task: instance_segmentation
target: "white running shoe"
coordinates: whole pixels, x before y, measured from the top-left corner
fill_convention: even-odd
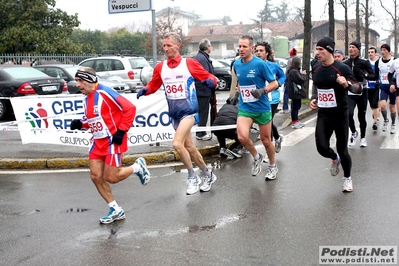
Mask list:
[[[360,143],[360,147],[367,147],[367,142],[365,138],[361,138]]]
[[[251,171],[252,176],[257,176],[261,171],[261,167],[264,157],[262,154],[259,154],[260,158],[258,160],[254,160],[253,163],[253,165]]]
[[[348,145],[349,147],[353,147],[356,143],[358,136],[358,132],[356,131],[353,133],[352,133],[350,138],[349,141]]]
[[[386,132],[389,120],[384,120],[382,130],[384,132]]]
[[[212,172],[211,171],[210,177],[204,177],[204,180],[203,184],[200,188],[201,191],[205,192],[210,191],[211,187],[211,186],[217,179],[216,175]]]
[[[273,167],[269,166],[266,170],[265,180],[268,181],[268,180],[272,180],[276,179],[278,170],[277,165]]]
[[[191,195],[197,193],[199,191],[201,182],[201,178],[195,175],[194,177],[189,177],[187,181],[187,192],[186,190],[187,195]]]
[[[353,187],[352,180],[347,178],[343,178],[343,185],[342,192],[351,192],[353,191]]]
[[[395,134],[396,132],[396,126],[395,125],[391,125],[391,129],[390,134]]]

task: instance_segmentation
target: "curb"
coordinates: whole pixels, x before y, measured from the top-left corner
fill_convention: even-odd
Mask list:
[[[14,170],[29,169],[33,170],[44,169],[50,169],[57,170],[55,169],[88,168],[89,166],[89,161],[87,157],[77,157],[73,158],[53,158],[49,159],[47,158],[27,159],[23,158],[19,159],[0,159],[0,170]],[[147,165],[158,165],[163,163],[180,162],[180,159],[178,155],[175,151],[167,151],[163,152],[157,152],[145,154],[124,155],[122,164],[125,166],[132,165],[138,157],[145,157]],[[208,156],[218,154],[219,151],[218,144],[213,145],[203,146],[198,148],[199,152],[204,156]]]
[[[59,169],[89,168],[89,162],[87,157],[76,157],[74,158],[52,158],[50,159],[46,158],[28,159],[24,158],[10,159],[0,159],[0,170],[16,170],[29,169],[33,170],[42,169],[50,169],[54,170]],[[149,153],[145,154],[124,155],[122,164],[125,166],[132,165],[138,157],[144,157],[148,165],[157,165],[165,163],[180,162],[180,156],[173,150],[169,151]],[[204,156],[208,156],[217,155],[219,152],[219,147],[218,143],[213,145],[207,145],[198,147],[199,152]],[[299,113],[299,118],[303,119],[317,112],[317,110],[312,110],[307,107],[306,109]],[[279,129],[280,130],[289,126],[292,122],[291,118],[287,118]]]

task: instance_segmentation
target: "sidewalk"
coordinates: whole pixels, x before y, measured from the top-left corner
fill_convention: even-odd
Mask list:
[[[87,148],[68,146],[36,144],[22,144],[20,137],[18,132],[8,131],[0,131],[1,158],[0,163],[0,170],[25,169],[57,169],[84,168],[88,168]],[[130,147],[128,152],[124,154],[123,165],[131,165],[140,156],[144,157],[149,165],[166,163],[179,162],[178,154],[174,152],[171,142],[163,142],[158,146],[142,145]],[[195,142],[200,151],[203,156],[216,155],[219,151],[217,139],[214,135],[211,141],[199,141],[194,137]],[[289,126],[291,122],[290,114],[276,114],[273,121],[279,129]],[[310,109],[308,105],[303,105],[299,115],[301,120],[302,119],[316,112]]]

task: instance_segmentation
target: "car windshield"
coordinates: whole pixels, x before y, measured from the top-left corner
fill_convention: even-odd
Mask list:
[[[150,65],[146,59],[144,58],[130,58],[129,61],[132,68],[133,69],[141,69],[148,66],[149,68],[150,66]]]
[[[275,61],[279,64],[281,68],[285,68],[287,65],[287,61],[286,59],[276,58],[275,57]]]
[[[212,64],[214,68],[224,68],[225,66],[218,61],[216,60],[212,60]]]
[[[10,75],[12,77],[16,79],[36,78],[42,78],[49,77],[48,75],[36,69],[29,67],[12,67],[8,68],[4,68],[4,71]]]

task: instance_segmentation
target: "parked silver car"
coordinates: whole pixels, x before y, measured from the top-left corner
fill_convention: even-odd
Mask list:
[[[52,77],[63,78],[67,82],[68,90],[69,94],[75,94],[80,93],[80,91],[76,84],[75,75],[80,66],[67,64],[51,64],[49,65],[40,65],[33,67],[43,72]],[[108,80],[99,78],[99,82],[104,85],[112,88],[119,92],[130,92],[130,88],[127,84],[120,82],[112,80]]]
[[[149,82],[152,77],[153,69],[145,58],[136,56],[132,56],[131,53],[121,51],[121,55],[104,55],[104,52],[101,56],[84,60],[77,65],[84,66],[93,68],[96,72],[98,76],[105,79],[114,80],[125,83],[129,85],[131,92],[135,92],[142,88]]]

